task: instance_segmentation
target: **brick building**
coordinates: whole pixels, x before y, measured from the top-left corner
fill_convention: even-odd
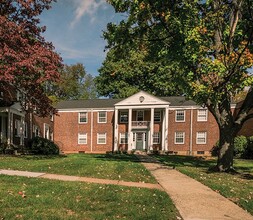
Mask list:
[[[39,117],[34,113],[27,113],[23,111],[19,103],[20,95],[17,91],[10,86],[5,86],[3,90],[2,86],[0,89],[0,144],[5,143],[18,146],[19,145],[26,145],[28,141],[32,138],[36,136],[40,136],[49,139],[53,139],[53,123],[50,117]]]
[[[122,150],[125,151],[144,150],[148,151],[157,150],[164,151],[172,154],[195,155],[209,155],[211,150],[219,138],[219,133],[218,126],[213,116],[207,109],[197,105],[193,101],[184,99],[186,97],[156,97],[145,92],[141,91],[125,99],[109,99],[83,100],[61,101],[56,107],[59,113],[54,116],[54,140],[60,147],[62,151],[66,153],[83,152],[101,152]]]

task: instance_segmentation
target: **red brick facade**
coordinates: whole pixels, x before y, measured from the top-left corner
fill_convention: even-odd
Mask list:
[[[178,101],[175,97],[174,104],[166,100],[156,98],[145,93],[141,93],[127,99],[116,102],[109,107],[104,106],[93,108],[92,103],[86,104],[87,101],[65,102],[58,109],[58,115],[54,115],[54,140],[60,147],[62,151],[66,153],[83,152],[102,152],[119,150],[128,151],[138,150],[139,149],[149,151],[159,150],[174,154],[195,155],[200,154],[209,155],[211,150],[219,138],[219,133],[217,124],[211,113],[195,104],[184,101],[185,105],[176,105]],[[106,120],[101,123],[98,122],[99,112],[106,112]],[[143,103],[135,102],[137,95],[145,95],[145,100]],[[199,110],[207,114],[204,120],[198,120]],[[183,116],[183,121],[177,121],[177,111],[180,111]],[[85,122],[80,122],[79,113],[86,115]],[[123,114],[127,114],[127,121],[120,121]],[[137,114],[140,114],[142,118],[138,120]],[[156,119],[152,119],[151,115],[156,115]],[[100,144],[101,139],[106,142]],[[144,113],[137,113],[142,110]],[[99,102],[99,100],[94,100],[94,102]],[[98,133],[103,136],[98,137]],[[131,123],[129,119],[131,116]],[[140,126],[137,124],[141,122]],[[137,142],[141,145],[138,146]]]

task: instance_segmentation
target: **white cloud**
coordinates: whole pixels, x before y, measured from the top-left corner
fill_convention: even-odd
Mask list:
[[[64,45],[59,42],[54,42],[55,47],[56,47],[58,52],[60,53],[64,60],[65,59],[89,59],[100,58],[104,58],[105,56],[106,55],[102,52],[100,51],[103,50],[99,47],[103,47],[102,45],[100,46],[100,45],[95,48],[94,47],[92,48],[78,49],[71,47],[67,46],[69,45]]]
[[[106,4],[106,1],[104,0],[74,0],[75,10],[74,13],[74,18],[70,24],[70,27],[73,28],[80,20],[84,15],[89,15],[91,18],[91,22],[95,22],[93,21],[97,18],[94,15],[95,12],[102,6]]]

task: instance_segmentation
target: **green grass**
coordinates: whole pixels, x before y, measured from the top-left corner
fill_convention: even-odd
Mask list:
[[[111,219],[157,220],[168,219],[173,220],[180,216],[174,206],[170,199],[165,192],[153,189],[134,188],[109,185],[92,184],[77,182],[68,182],[33,178],[19,177],[0,175],[0,219],[28,219],[44,220],[49,219],[54,220],[61,219],[83,219],[87,220],[92,219],[100,220]],[[25,199],[18,192],[25,192]]]
[[[169,166],[175,166],[176,169],[185,174],[199,181],[213,189],[245,209],[253,215],[253,160],[240,160],[238,159],[234,160],[234,167],[238,173],[231,174],[227,173],[223,173],[213,172],[209,171],[208,168],[215,165],[216,161],[215,159],[209,160],[205,160],[201,158],[185,156],[157,156],[155,157],[165,164]]]
[[[97,178],[122,180],[126,181],[141,182],[156,183],[155,178],[138,162],[137,158],[133,155],[116,154],[114,155],[110,154],[104,155],[75,154],[74,154],[63,157],[63,156],[52,157],[40,156],[21,156],[17,157],[5,156],[0,156],[0,169],[9,169],[30,171],[69,175],[80,176],[93,177]]]

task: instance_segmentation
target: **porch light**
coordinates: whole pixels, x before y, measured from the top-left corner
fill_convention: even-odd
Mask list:
[[[140,95],[139,100],[141,103],[143,102],[145,98],[142,96],[141,97]]]

